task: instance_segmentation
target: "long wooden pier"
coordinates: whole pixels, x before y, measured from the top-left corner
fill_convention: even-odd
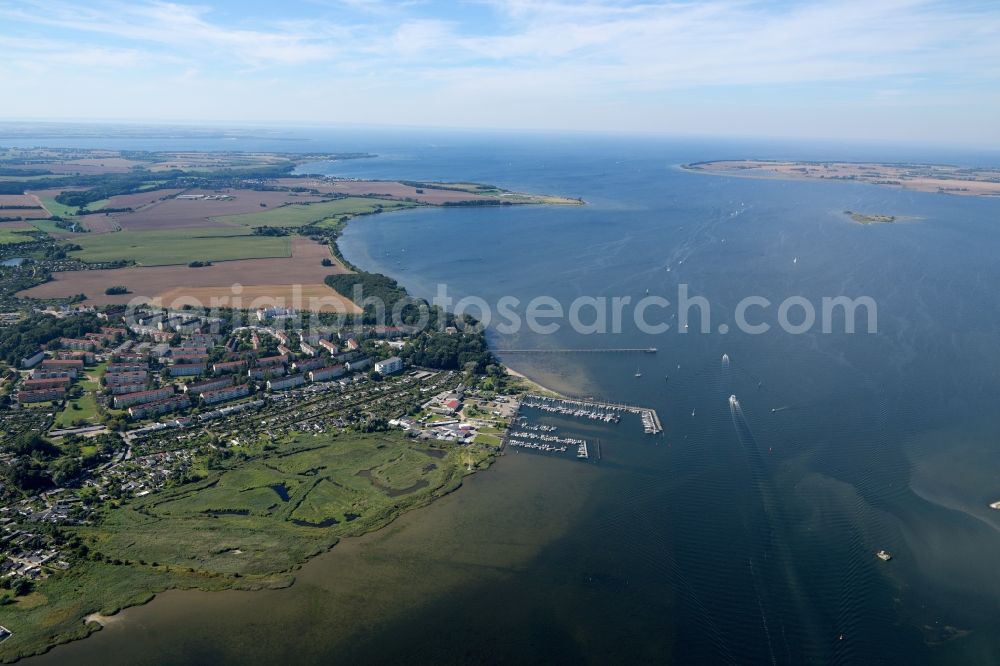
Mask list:
[[[555,354],[588,353],[657,353],[657,347],[650,347],[646,348],[547,348],[525,349],[495,349],[496,353],[501,354],[515,353],[518,354],[532,354],[536,353]]]

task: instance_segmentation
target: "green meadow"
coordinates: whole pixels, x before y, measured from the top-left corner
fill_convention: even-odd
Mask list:
[[[249,228],[226,228],[177,229],[157,231],[125,231],[101,234],[83,234],[75,235],[72,242],[81,246],[82,250],[72,251],[71,255],[86,262],[103,262],[119,260],[129,260],[144,266],[186,264],[192,261],[216,261],[276,257],[287,257],[291,255],[290,238],[254,236]]]
[[[67,572],[54,570],[48,578],[37,583],[35,592],[2,606],[3,624],[15,634],[0,646],[0,661],[38,652],[53,644],[88,634],[96,625],[83,623],[83,617],[94,612],[108,613],[149,600],[155,592],[176,587],[207,589],[254,589],[289,585],[293,569],[307,559],[334,546],[340,537],[362,534],[383,527],[403,512],[423,505],[457,488],[468,469],[489,464],[488,449],[444,444],[439,448],[411,440],[398,432],[366,434],[345,431],[261,441],[233,449],[221,468],[208,470],[201,479],[108,508],[99,524],[66,529],[86,547],[85,559],[78,552]]]
[[[70,218],[75,217],[79,208],[74,206],[68,206],[60,203],[53,197],[40,197],[41,202],[51,215],[66,218]],[[95,211],[102,209],[109,203],[109,199],[103,199],[91,203],[86,206],[86,210]]]
[[[33,219],[28,222],[38,230],[50,234],[68,234],[73,233],[66,229],[62,228],[57,225],[55,221],[47,219]]]
[[[439,450],[440,459],[429,454],[429,448],[395,433],[372,435],[331,433],[290,438],[273,450],[265,450],[262,443],[242,452],[253,459],[194,483],[148,497],[110,515],[103,525],[92,532],[96,548],[115,557],[174,563],[223,573],[260,574],[285,570],[333,544],[339,536],[362,533],[387,523],[404,507],[419,505],[457,486],[465,472],[460,450]],[[133,539],[136,531],[144,533],[140,543]]]
[[[368,214],[380,209],[388,211],[418,205],[410,202],[364,197],[345,197],[347,198],[309,204],[292,204],[264,211],[237,215],[219,217],[214,219],[223,223],[251,227],[298,227],[312,224],[335,217]]]
[[[27,224],[22,227],[20,226],[15,228],[7,227],[0,227],[0,245],[21,243],[31,241],[32,237],[23,232],[35,231],[33,227]]]

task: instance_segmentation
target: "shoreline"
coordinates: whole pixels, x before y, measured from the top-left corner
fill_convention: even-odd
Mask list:
[[[336,536],[333,541],[297,562],[287,569],[263,574],[256,580],[246,576],[229,577],[216,587],[180,583],[153,588],[144,598],[125,602],[112,609],[92,610],[85,615],[78,616],[83,632],[54,634],[51,641],[35,651],[8,655],[0,654],[0,664],[29,662],[32,658],[39,657],[68,644],[88,639],[94,634],[110,627],[127,625],[129,619],[126,612],[131,609],[146,606],[156,601],[162,594],[173,591],[210,593],[235,591],[242,592],[254,592],[264,590],[278,590],[290,588],[297,582],[297,572],[303,567],[326,554],[332,553],[340,543],[349,539],[358,539],[377,534],[388,529],[402,517],[430,506],[438,500],[452,495],[465,486],[468,479],[488,470],[499,461],[499,456],[483,460],[484,466],[462,473],[450,483],[442,486],[438,495],[431,494],[410,506],[397,508],[384,522],[373,529],[355,534]]]
[[[7,663],[19,661],[43,654],[66,643],[84,639],[105,628],[127,622],[123,612],[129,608],[146,605],[154,600],[160,594],[169,590],[195,589],[207,592],[238,589],[251,590],[257,588],[250,579],[239,577],[220,581],[215,585],[186,584],[178,581],[154,586],[144,598],[125,600],[114,608],[89,608],[87,614],[76,616],[82,628],[51,635],[45,644],[7,654],[0,654],[0,662]],[[431,504],[437,499],[454,493],[464,485],[465,477],[487,470],[497,459],[489,458],[481,468],[465,473],[461,473],[439,489],[440,494],[431,494],[404,508],[398,507],[387,520],[373,530],[352,536],[365,536],[386,528],[404,514]],[[349,538],[345,535],[337,538],[327,546],[297,562],[289,569],[270,572],[261,577],[273,579],[281,577],[282,587],[294,584],[296,570],[323,553],[331,551],[342,538]],[[538,393],[556,398],[566,398],[563,394],[548,388],[504,364],[506,373],[526,384],[527,393]],[[339,233],[332,237],[329,243],[335,257],[340,258]],[[565,205],[565,202],[541,201],[525,201],[516,203],[523,205]],[[353,216],[345,221],[344,228],[359,216]],[[585,205],[582,201],[573,201],[573,205]],[[486,342],[490,353],[494,351]],[[358,268],[359,273],[368,272]],[[260,587],[272,587],[266,584]]]
[[[567,398],[568,396],[543,385],[532,379],[526,375],[504,364],[507,375],[515,377],[527,384],[531,392],[546,394],[558,398]]]

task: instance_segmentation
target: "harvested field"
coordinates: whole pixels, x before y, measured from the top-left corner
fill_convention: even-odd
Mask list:
[[[118,222],[125,230],[134,231],[192,228],[197,227],[225,226],[212,218],[257,212],[281,206],[287,203],[305,203],[321,201],[322,197],[278,191],[231,190],[214,191],[205,190],[188,190],[183,195],[227,196],[232,198],[220,199],[185,199],[171,198],[156,202],[130,213],[115,214]],[[145,195],[152,198],[156,191],[151,191]]]
[[[40,204],[38,200],[30,195],[22,194],[20,195],[0,195],[0,206],[4,207],[33,208],[40,207]]]
[[[184,190],[173,188],[175,189],[161,189],[151,190],[130,194],[117,195],[110,198],[105,208],[130,208],[137,209],[182,192]]]
[[[46,209],[42,208],[30,208],[26,209],[6,209],[0,210],[0,218],[19,218],[24,220],[47,219],[51,217]]]
[[[232,307],[236,305],[245,309],[254,309],[265,306],[292,307],[303,310],[338,313],[357,313],[361,311],[356,305],[333,290],[324,283],[294,284],[242,285],[237,296],[230,285],[219,287],[181,287],[161,292],[158,297],[163,305],[169,307],[174,303],[181,306],[187,303],[200,303],[206,306]]]
[[[300,285],[303,298],[322,295],[332,299],[330,303],[343,302],[342,298],[322,283],[326,275],[349,272],[331,254],[328,247],[302,237],[294,237],[291,244],[292,257],[227,261],[200,268],[190,268],[185,265],[138,267],[53,273],[53,281],[19,292],[19,296],[30,298],[60,298],[82,293],[88,297],[85,303],[98,305],[130,302],[135,297],[157,298],[166,295],[172,300],[187,293],[198,299],[216,297],[232,297],[234,284],[242,285],[241,295],[244,307],[248,307],[253,299],[260,296],[285,297],[287,305],[292,305],[293,285]],[[103,290],[114,285],[125,285],[133,293],[122,295],[106,295]],[[330,258],[335,264],[327,268],[321,264],[323,258]]]
[[[141,166],[147,163],[112,157],[107,158],[84,159],[59,162],[44,162],[28,164],[15,164],[7,165],[7,168],[28,170],[35,169],[44,169],[56,174],[74,174],[87,175],[113,173],[126,173],[136,166]]]
[[[0,230],[17,231],[30,231],[37,230],[35,226],[29,223],[21,221],[5,221],[0,223]]]
[[[0,219],[4,218],[33,219],[44,219],[50,217],[49,212],[43,207],[41,203],[36,197],[29,195],[0,195]]]
[[[78,220],[87,230],[93,233],[107,233],[121,231],[121,227],[117,222],[114,217],[104,214],[93,214],[91,215],[81,216]]]

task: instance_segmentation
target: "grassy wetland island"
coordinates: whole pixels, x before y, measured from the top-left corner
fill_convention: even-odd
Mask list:
[[[348,220],[420,206],[580,205],[579,199],[517,193],[481,184],[336,179],[302,173],[311,162],[371,158],[363,153],[312,155],[35,149],[0,149],[0,628],[0,660],[10,662],[97,631],[111,614],[170,588],[257,589],[292,585],[297,566],[346,537],[370,532],[460,486],[463,477],[488,467],[500,452],[504,434],[528,384],[499,365],[476,321],[430,307],[428,328],[415,328],[421,306],[390,278],[357,270],[342,258],[335,242]],[[245,296],[284,300],[294,292],[326,297],[343,317],[330,319],[326,309],[261,307],[232,316],[244,306],[222,303],[221,315],[172,306],[173,299],[226,296],[237,281]],[[389,312],[402,300],[403,326],[388,326],[351,301],[357,285],[383,299]],[[154,301],[127,313],[123,305],[138,295]]]

